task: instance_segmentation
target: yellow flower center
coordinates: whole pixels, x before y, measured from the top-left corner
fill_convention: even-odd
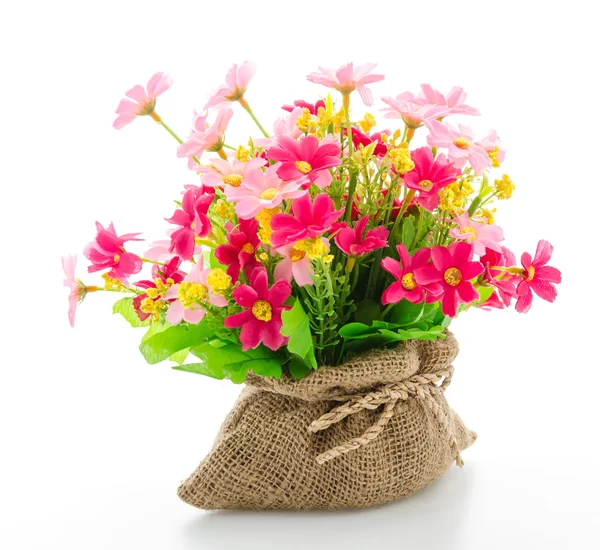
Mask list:
[[[251,243],[247,242],[242,246],[241,250],[246,253],[250,254],[254,252],[255,250],[255,248]]]
[[[243,176],[239,174],[229,174],[223,178],[223,182],[227,185],[234,187],[238,187],[240,186],[243,179]]]
[[[445,271],[443,276],[444,280],[448,285],[453,287],[458,285],[462,279],[462,274],[459,269],[455,267],[451,267]]]
[[[465,227],[460,230],[461,235],[467,235],[467,237],[466,241],[470,243],[474,242],[476,239],[476,230],[473,228],[469,227]]]
[[[225,295],[226,291],[231,288],[231,277],[223,270],[219,268],[215,268],[208,273],[207,282],[212,292],[221,295]]]
[[[118,263],[120,260],[120,255],[116,254],[115,254],[113,258],[114,263]]]
[[[470,147],[471,145],[470,141],[466,138],[466,137],[462,136],[454,139],[453,143],[457,148],[462,149],[466,149]]]
[[[264,200],[273,200],[274,198],[277,194],[277,189],[273,188],[268,188],[270,189],[267,189],[261,193],[260,198]]]
[[[259,320],[266,322],[271,321],[272,317],[272,307],[270,303],[264,300],[257,300],[252,307],[252,312],[255,317]]]
[[[497,145],[492,150],[488,151],[488,155],[492,162],[492,166],[495,168],[499,168],[500,166],[500,162],[498,158],[500,151]]]
[[[532,266],[531,264],[525,273],[528,275],[526,281],[527,282],[531,282],[533,279],[535,275],[535,269],[533,265]]]
[[[304,174],[308,174],[312,171],[312,167],[311,166],[308,162],[302,161],[297,161],[296,160],[295,165],[298,170]]]
[[[296,262],[303,259],[306,255],[306,252],[302,250],[298,250],[295,248],[293,248],[290,255],[292,262]]]
[[[141,301],[139,310],[152,316],[152,321],[157,321],[159,318],[161,313],[167,308],[167,304],[160,300],[155,300],[150,297],[146,297]]]
[[[414,274],[411,272],[403,275],[401,279],[401,284],[403,288],[410,291],[414,289],[417,285],[417,284],[414,278]]]
[[[200,283],[182,282],[179,287],[178,292],[178,298],[185,309],[190,309],[195,305],[206,300],[208,294],[208,290],[206,286]]]
[[[433,183],[429,180],[426,179],[419,182],[419,187],[425,191],[427,192],[431,190],[433,186]]]
[[[296,242],[294,245],[294,249],[298,251],[303,251],[307,254],[310,259],[317,259],[323,256],[328,252],[326,244],[319,238],[315,238],[311,239],[308,239]]]

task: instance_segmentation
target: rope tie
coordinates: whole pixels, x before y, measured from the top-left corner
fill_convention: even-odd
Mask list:
[[[324,430],[353,414],[366,410],[375,410],[383,405],[383,409],[376,423],[371,426],[359,437],[352,439],[317,456],[316,460],[318,464],[323,464],[337,457],[366,445],[378,437],[394,415],[396,408],[400,402],[405,402],[412,398],[422,400],[433,413],[455,456],[456,463],[460,468],[464,465],[458,443],[451,429],[449,418],[440,406],[434,396],[444,391],[449,386],[454,371],[453,366],[433,373],[417,374],[404,381],[379,387],[366,395],[355,395],[331,398],[336,401],[343,401],[343,404],[338,406],[311,423],[307,431],[314,433]]]

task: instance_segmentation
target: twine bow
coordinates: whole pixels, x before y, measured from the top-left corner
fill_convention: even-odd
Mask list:
[[[384,405],[383,410],[377,422],[368,428],[362,436],[352,439],[317,456],[316,460],[319,465],[369,443],[378,437],[393,416],[397,405],[410,399],[421,399],[434,414],[450,447],[455,454],[456,464],[461,468],[464,464],[460,452],[460,447],[451,429],[448,417],[433,395],[444,391],[449,386],[454,371],[453,366],[433,373],[417,374],[408,379],[401,382],[382,386],[365,395],[357,395],[332,398],[336,401],[345,401],[341,404],[311,423],[308,430],[313,433],[325,430],[350,415],[358,413],[364,410],[375,410]]]

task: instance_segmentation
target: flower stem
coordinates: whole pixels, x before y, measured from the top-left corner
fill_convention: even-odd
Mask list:
[[[156,115],[156,117],[151,117],[155,120],[180,144],[184,142],[157,114],[153,112],[152,115]],[[199,165],[201,164],[199,160],[196,156],[192,156],[193,160]]]
[[[269,134],[260,123],[256,116],[254,114],[248,103],[243,96],[238,101],[242,107],[246,110],[253,120],[265,138],[270,138]]]
[[[145,263],[149,263],[162,266],[165,265],[164,263],[152,260],[146,258],[140,257],[140,260]]]

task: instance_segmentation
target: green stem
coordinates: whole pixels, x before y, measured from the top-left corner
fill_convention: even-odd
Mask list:
[[[179,144],[183,144],[183,140],[165,123],[161,118],[159,124],[176,140]],[[199,160],[196,156],[192,156],[193,160],[199,165],[201,164]]]
[[[265,138],[270,138],[269,134],[264,128],[259,121],[253,112],[248,103],[244,98],[240,98],[239,102],[242,107],[246,110],[253,120]]]
[[[396,304],[395,303],[391,303],[387,305],[382,314],[382,318],[385,318],[386,316]]]
[[[231,150],[237,150],[236,148],[227,144],[223,144],[223,147]]]
[[[162,262],[160,262],[152,260],[146,258],[140,257],[140,260],[145,263],[149,263],[157,265],[163,266],[166,265]]]

